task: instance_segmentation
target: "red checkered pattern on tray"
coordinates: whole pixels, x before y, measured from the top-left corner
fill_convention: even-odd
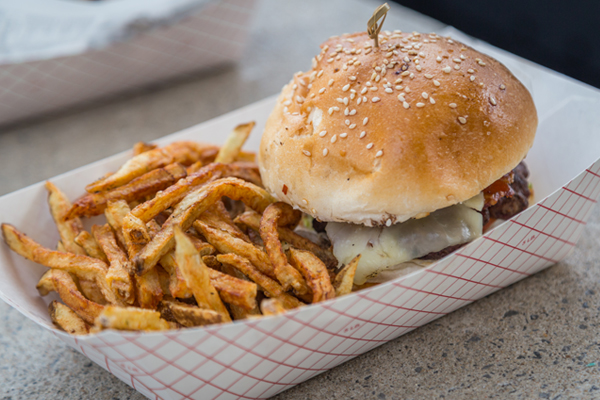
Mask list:
[[[78,55],[10,65],[0,65],[0,123],[79,104],[83,101],[112,94],[199,70],[211,66],[236,60],[240,57],[247,34],[251,12],[255,5],[256,0],[222,0],[210,4],[173,25],[158,28],[107,48]]]
[[[572,249],[584,226],[586,219],[600,196],[600,160],[567,185],[537,205],[438,263],[409,276],[344,297],[304,308],[279,316],[202,329],[192,329],[159,334],[108,332],[88,338],[78,339],[56,331],[56,335],[125,382],[152,399],[249,399],[269,397],[371,349],[515,282],[563,259]]]

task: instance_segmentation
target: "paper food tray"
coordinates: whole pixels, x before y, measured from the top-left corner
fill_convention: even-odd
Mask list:
[[[0,244],[0,297],[31,319],[149,398],[165,399],[262,398],[271,396],[369,350],[560,261],[572,250],[600,193],[600,113],[600,91],[486,45],[455,34],[466,42],[504,62],[531,90],[539,112],[540,122],[535,143],[527,158],[537,203],[522,213],[432,266],[396,280],[339,298],[294,310],[283,315],[223,325],[156,333],[134,333],[107,331],[87,337],[73,337],[54,329],[47,314],[47,305],[51,297],[41,298],[34,287],[45,268],[25,260]],[[0,221],[11,223],[46,246],[54,246],[59,238],[47,208],[44,184],[39,183],[0,198]],[[186,139],[219,143],[236,124],[255,119],[258,125],[246,148],[257,150],[262,128],[275,101],[273,97],[159,140],[160,144]],[[129,157],[130,153],[123,153],[51,179],[73,199],[82,193],[84,184],[115,169]]]
[[[237,61],[241,56],[248,34],[250,20],[257,0],[222,0],[134,1],[142,15],[125,27],[126,32],[116,32],[116,38],[102,36],[112,26],[110,21],[122,19],[124,11],[131,11],[131,2],[77,2],[28,0],[24,2],[6,3],[0,9],[0,22],[12,28],[0,45],[0,125],[80,104],[89,100],[111,95],[225,63]],[[185,15],[160,15],[161,9],[184,8],[188,7]],[[90,30],[97,33],[87,40],[78,40],[77,34],[80,30],[81,36],[90,35]],[[63,45],[57,45],[51,40],[69,35]],[[20,47],[15,42],[23,42]]]

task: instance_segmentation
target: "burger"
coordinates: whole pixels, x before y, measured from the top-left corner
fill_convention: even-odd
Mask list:
[[[398,276],[447,255],[483,234],[484,228],[497,219],[508,219],[527,207],[530,194],[527,168],[522,161],[533,143],[537,125],[537,114],[531,95],[519,80],[500,62],[457,41],[434,34],[393,32],[380,33],[377,47],[366,32],[333,37],[323,44],[309,71],[297,73],[283,89],[265,127],[258,157],[260,171],[266,189],[276,198],[313,217],[316,231],[325,231],[339,262],[344,265],[357,255],[362,255],[354,278],[357,285]]]

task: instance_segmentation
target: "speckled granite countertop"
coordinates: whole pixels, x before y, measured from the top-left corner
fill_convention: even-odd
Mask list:
[[[600,209],[596,208],[575,250],[565,261],[384,345],[279,395],[277,399],[333,398],[337,399],[476,398],[600,398],[600,344],[597,333],[600,319]],[[300,0],[288,1],[265,0],[260,3],[243,61],[238,65],[219,69],[142,92],[126,95],[85,108],[14,127],[0,129],[0,195],[129,148],[138,140],[151,140],[201,122],[278,92],[294,72],[307,67],[320,42],[331,35],[364,29],[366,18],[379,3],[365,0],[335,1]],[[143,399],[140,394],[79,354],[5,304],[0,301],[0,399]],[[388,29],[436,31],[442,28],[443,24],[393,4],[386,23]]]

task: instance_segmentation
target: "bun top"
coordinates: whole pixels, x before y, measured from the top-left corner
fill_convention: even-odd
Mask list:
[[[283,89],[265,128],[258,157],[260,171],[266,188],[277,198],[323,221],[351,222],[371,226],[401,222],[471,198],[512,169],[523,159],[532,145],[537,125],[537,113],[530,94],[502,63],[461,43],[433,34],[394,32],[381,33],[377,49],[366,33],[357,33],[331,38],[323,44],[309,71],[297,73]]]

